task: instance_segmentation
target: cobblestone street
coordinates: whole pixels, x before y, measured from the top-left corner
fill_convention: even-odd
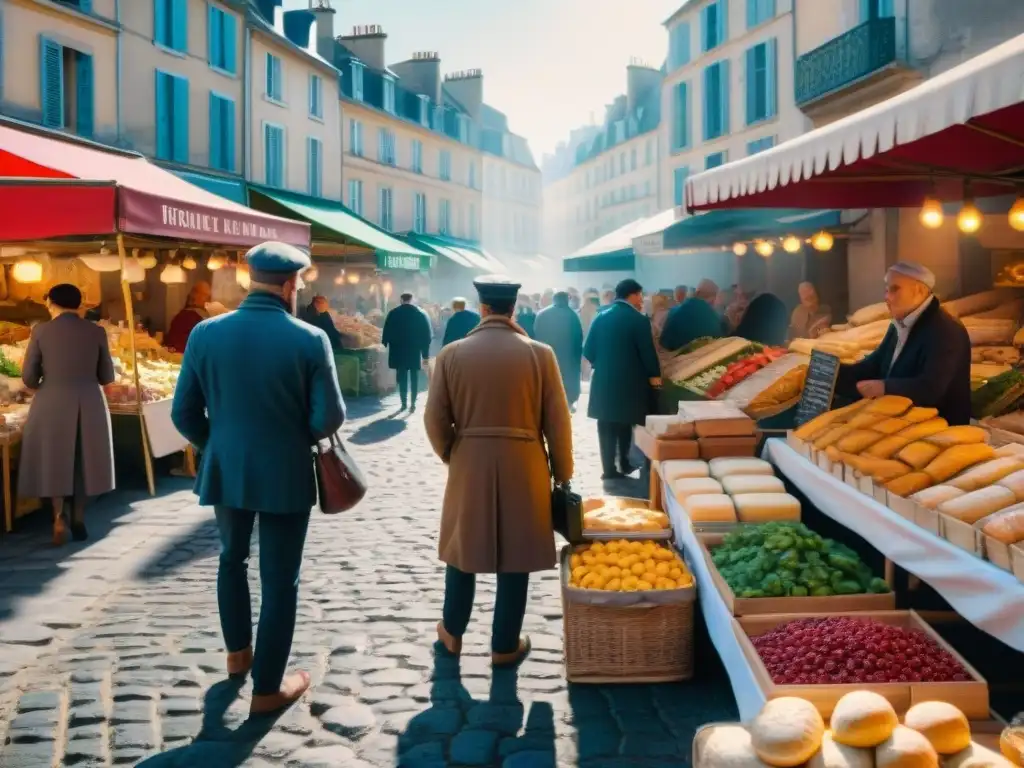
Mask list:
[[[518,671],[491,672],[488,653],[494,577],[481,579],[474,618],[461,662],[434,656],[433,643],[443,595],[443,572],[436,556],[437,517],[446,474],[426,443],[420,415],[391,419],[398,404],[391,398],[382,405],[366,401],[351,403],[346,436],[372,487],[357,511],[333,519],[314,512],[307,546],[292,663],[311,672],[315,688],[281,718],[247,720],[249,684],[239,688],[227,681],[215,599],[217,540],[212,510],[199,508],[187,482],[163,476],[156,499],[122,491],[99,504],[89,519],[91,541],[53,550],[40,527],[5,538],[0,549],[0,768],[131,765],[217,768],[230,766],[327,768],[486,766],[517,768],[582,765],[590,768],[663,767],[689,765],[692,734],[701,723],[736,718],[731,694],[715,655],[700,641],[695,681],[661,686],[566,686],[561,656],[562,616],[556,571],[534,576],[525,627],[536,649]],[[582,406],[575,418],[577,475],[583,492],[601,492],[595,428]],[[627,480],[625,492],[647,493]],[[254,556],[249,573],[255,578],[259,558]]]

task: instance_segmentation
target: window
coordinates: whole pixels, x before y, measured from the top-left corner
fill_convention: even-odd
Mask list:
[[[755,27],[772,19],[776,16],[776,0],[747,0],[747,5],[746,12],[748,29]]]
[[[425,193],[415,192],[414,196],[413,231],[417,233],[425,233],[427,230],[427,201]]]
[[[478,226],[476,208],[474,203],[469,203],[468,224],[468,239],[476,241],[478,238]]]
[[[709,141],[728,134],[730,130],[729,90],[729,60],[724,60],[708,66],[704,71],[704,140]]]
[[[362,63],[353,60],[350,64],[352,85],[352,98],[357,101],[362,101],[364,97],[364,67]]]
[[[463,143],[469,143],[469,117],[465,115],[460,115],[458,122],[458,140]]]
[[[450,181],[451,177],[451,155],[449,151],[445,150],[441,150],[439,154],[439,178],[444,181]]]
[[[689,112],[689,96],[688,83],[680,82],[673,89],[672,122],[672,151],[679,151],[688,147],[690,143]]]
[[[395,81],[390,77],[385,76],[383,80],[383,109],[387,112],[395,114]]]
[[[357,215],[362,216],[363,210],[363,184],[362,180],[356,179],[350,179],[348,182],[348,207]]]
[[[428,96],[422,94],[418,96],[419,119],[419,123],[424,126],[429,128],[430,120],[430,101]]]
[[[691,29],[689,23],[684,22],[671,29],[669,40],[669,71],[673,71],[689,63],[691,56]]]
[[[237,74],[237,39],[236,20],[235,16],[211,4],[208,9],[208,54],[210,67],[232,74]]]
[[[187,12],[188,0],[154,0],[154,41],[159,45],[180,52],[187,52],[187,33],[188,29]]]
[[[776,92],[777,72],[777,41],[772,39],[746,50],[746,123],[750,125],[774,117],[777,112],[777,96]]]
[[[653,140],[649,138],[646,142],[645,147],[645,165],[650,166],[653,162],[654,157],[653,146]]]
[[[438,216],[438,234],[448,234],[451,228],[450,205],[450,201],[443,199],[439,201]]]
[[[680,167],[673,170],[674,206],[682,206],[685,201],[685,187],[686,181],[689,175],[689,167]]]
[[[363,124],[355,119],[350,119],[349,124],[349,151],[353,156],[362,157],[364,152],[363,145]]]
[[[182,163],[189,163],[189,85],[187,79],[157,70],[156,75],[156,158]]]
[[[475,162],[471,160],[468,165],[468,186],[472,189],[477,189],[476,166]]]
[[[649,180],[644,182],[643,192],[643,196],[648,198],[651,194],[651,183]]]
[[[414,138],[411,142],[411,160],[410,169],[416,173],[422,173],[422,162],[423,146],[422,141]]]
[[[894,0],[860,0],[860,12],[861,22],[863,23],[875,18],[885,18],[895,16],[895,5]]]
[[[40,37],[40,72],[42,119],[43,125],[53,128],[71,130],[84,137],[92,138],[94,127],[94,66],[92,56],[65,47],[45,37]]]
[[[283,101],[283,80],[282,63],[281,59],[267,52],[266,57],[266,91],[265,95],[269,99],[279,102]]]
[[[323,145],[320,139],[313,137],[307,137],[307,194],[317,197],[322,197],[323,177]]]
[[[627,165],[626,153],[624,152],[620,155],[619,170],[620,174],[626,173]]]
[[[395,134],[391,131],[385,128],[379,128],[378,135],[378,161],[388,165],[396,165],[395,142]]]
[[[727,152],[721,151],[708,155],[705,160],[705,169],[708,170],[719,167],[727,162]]]
[[[285,150],[284,146],[285,142],[284,131],[282,127],[264,123],[265,183],[269,186],[284,187],[285,171],[284,166]]]
[[[748,155],[753,155],[771,148],[775,145],[775,136],[768,136],[749,142],[747,145],[747,151]]]
[[[231,99],[211,92],[209,102],[209,148],[210,154],[209,163],[211,168],[224,171],[231,172],[235,171],[235,119],[236,115],[235,102]]]
[[[388,187],[380,187],[378,194],[378,222],[380,227],[390,232],[393,227],[393,190]]]
[[[317,75],[311,74],[309,78],[309,113],[311,117],[323,119],[323,108],[322,79]]]
[[[728,36],[727,22],[728,14],[728,0],[717,0],[704,8],[701,13],[701,52],[707,52],[712,50],[725,42]]]
[[[638,162],[637,151],[636,147],[632,147],[630,154],[630,170],[634,172],[637,168]]]

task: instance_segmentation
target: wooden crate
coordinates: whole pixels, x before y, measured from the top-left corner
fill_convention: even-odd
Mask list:
[[[634,430],[634,441],[638,449],[649,459],[653,461],[662,461],[676,459],[699,459],[699,447],[696,439],[660,439],[656,437],[644,427],[638,425]]]
[[[980,530],[974,526],[951,516],[936,512],[940,519],[940,528],[942,537],[956,546],[978,557],[984,557],[984,545]]]
[[[649,474],[649,501],[650,509],[658,511],[665,511],[664,492],[664,483],[661,474],[661,461],[652,461]]]
[[[1012,570],[1019,582],[1024,583],[1024,543],[1018,543],[1010,547],[1011,560]]]
[[[979,530],[979,537],[982,545],[984,557],[990,562],[1003,570],[1012,572],[1013,568],[1011,546],[991,536],[985,534]]]
[[[733,616],[748,616],[753,615],[811,613],[829,614],[850,613],[863,611],[882,612],[895,610],[895,594],[891,592],[883,594],[843,595],[824,597],[781,597],[747,598],[737,597],[713,563],[710,550],[721,544],[726,535],[719,533],[703,533],[696,536],[716,588]]]
[[[891,493],[888,496],[888,501],[887,506],[895,513],[909,522],[914,523],[915,521],[916,510],[918,505],[913,501],[908,498],[898,496]]]
[[[812,702],[827,720],[838,701],[845,694],[855,690],[871,690],[885,697],[900,714],[916,703],[932,700],[945,701],[958,707],[971,720],[985,720],[990,717],[988,685],[975,669],[913,611],[888,611],[838,614],[824,614],[830,616],[840,615],[855,618],[868,618],[897,627],[920,630],[951,654],[964,668],[972,679],[964,682],[922,683],[883,683],[832,685],[781,685],[774,682],[760,658],[750,639],[789,621],[805,618],[823,618],[823,614],[812,615],[804,614],[745,616],[733,619],[733,628],[745,657],[766,699],[788,696],[796,696]]]

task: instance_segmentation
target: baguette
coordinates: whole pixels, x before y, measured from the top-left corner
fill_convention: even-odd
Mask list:
[[[921,491],[931,486],[932,482],[930,476],[923,472],[910,472],[888,482],[885,486],[887,490],[897,496],[905,498]]]
[[[880,413],[861,411],[845,422],[856,429],[863,429],[872,428],[877,424],[887,420],[889,418]]]
[[[944,418],[934,418],[914,424],[901,432],[900,434],[913,440],[921,440],[948,429],[948,424]]]
[[[855,429],[841,436],[836,444],[839,450],[845,452],[855,454],[860,454],[880,440],[885,436],[880,433],[869,430],[859,430]]]
[[[994,458],[981,464],[976,465],[950,480],[948,484],[968,492],[997,483],[1004,478],[1018,470],[1024,469],[1024,465],[1018,459],[1010,458]]]
[[[957,426],[949,428],[925,438],[929,442],[944,447],[982,443],[986,441],[988,434],[985,429],[975,426]]]
[[[807,440],[816,432],[848,418],[866,404],[869,401],[858,401],[850,405],[823,413],[805,423],[794,431],[794,436],[802,440]]]
[[[946,449],[936,458],[926,466],[924,470],[937,483],[944,483],[962,471],[981,462],[991,459],[994,455],[994,449],[989,445],[981,443],[964,445],[956,445]]]
[[[1018,501],[1024,501],[1024,469],[1020,469],[1005,476],[998,481],[998,484],[1008,488],[1015,493]]]
[[[1015,504],[1016,498],[1012,491],[1004,487],[996,485],[970,492],[956,498],[941,503],[938,507],[939,512],[971,525],[985,517]]]
[[[885,395],[873,400],[866,408],[866,412],[880,413],[890,417],[899,416],[908,411],[913,405],[912,401],[908,398],[902,396],[892,395]]]
[[[877,442],[865,451],[864,455],[874,458],[885,459],[891,458],[909,444],[910,440],[897,434],[895,435],[890,435]]]
[[[913,407],[907,413],[900,417],[904,420],[914,424],[925,422],[938,416],[938,410],[935,408]]]
[[[828,428],[821,436],[814,440],[813,447],[817,450],[823,450],[836,443],[850,433],[854,431],[852,426],[840,424]]]
[[[894,435],[912,426],[912,423],[900,417],[890,417],[873,425],[871,429],[875,431],[880,432],[885,435]]]
[[[885,484],[902,477],[910,473],[910,467],[898,461],[893,460],[869,459],[864,465],[874,481],[881,484]]]
[[[906,463],[916,470],[921,470],[934,460],[942,451],[941,447],[922,441],[917,441],[911,443],[897,453],[897,458]]]

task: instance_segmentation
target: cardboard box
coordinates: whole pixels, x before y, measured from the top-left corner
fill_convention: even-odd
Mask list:
[[[756,435],[747,437],[703,437],[698,439],[699,451],[700,458],[706,460],[722,457],[755,457],[758,441]]]
[[[979,557],[983,557],[984,547],[980,529],[951,516],[936,512],[941,520],[940,527],[942,537],[954,545]]]
[[[661,461],[677,459],[700,459],[700,453],[697,441],[682,439],[658,439],[643,427],[637,426],[634,430],[634,441],[638,449],[649,459],[653,461]]]
[[[1013,568],[1011,546],[989,535],[979,532],[979,536],[983,547],[984,556],[989,562],[1006,571],[1012,572]]]
[[[942,519],[937,511],[918,504],[915,511],[915,523],[919,526],[942,538]]]
[[[888,507],[894,512],[905,519],[910,522],[915,522],[915,516],[917,504],[909,499],[891,494],[888,495]]]

